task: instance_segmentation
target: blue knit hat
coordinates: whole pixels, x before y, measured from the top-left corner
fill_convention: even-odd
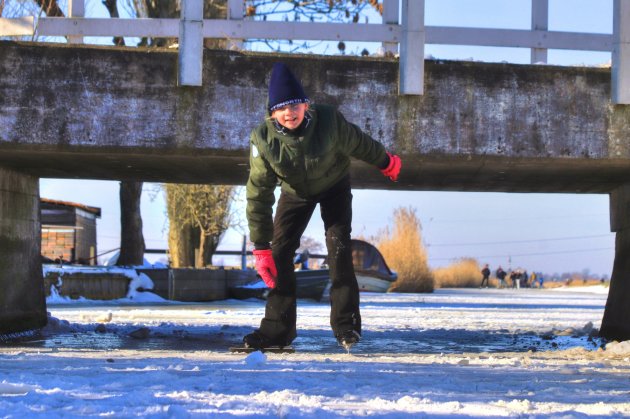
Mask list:
[[[300,103],[308,103],[309,100],[305,93],[301,84],[286,65],[282,63],[275,63],[272,69],[269,86],[268,102],[269,110],[271,111],[288,105]]]

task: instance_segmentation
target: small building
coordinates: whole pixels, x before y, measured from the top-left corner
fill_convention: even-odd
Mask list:
[[[55,261],[63,261],[73,263],[89,265],[95,265],[97,253],[97,238],[96,219],[101,217],[101,209],[76,203],[40,198],[41,216],[41,231],[42,235],[41,246],[42,256]]]

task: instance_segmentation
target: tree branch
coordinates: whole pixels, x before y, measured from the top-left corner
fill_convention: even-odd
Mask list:
[[[36,0],[36,2],[48,17],[65,17],[65,15],[59,6],[57,0]]]
[[[119,14],[117,6],[117,0],[103,0],[102,3],[107,9],[109,13],[111,18],[119,18]],[[125,42],[123,37],[114,37],[113,40],[114,45],[119,46],[124,46]]]

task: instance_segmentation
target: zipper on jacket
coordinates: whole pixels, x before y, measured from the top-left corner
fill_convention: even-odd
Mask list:
[[[308,173],[306,165],[306,158],[304,150],[304,137],[302,137],[304,136],[298,137],[298,143],[300,152],[300,156],[302,163],[302,167],[304,178],[304,186],[305,192],[307,196],[310,196],[310,194],[308,182],[308,177],[307,175]]]

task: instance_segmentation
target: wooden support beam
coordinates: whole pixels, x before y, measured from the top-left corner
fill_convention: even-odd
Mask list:
[[[383,11],[382,20],[384,24],[398,25],[399,21],[400,8],[399,7],[399,0],[383,0]],[[383,42],[382,46],[385,54],[394,56],[394,55],[398,54],[398,42]]]
[[[532,12],[531,27],[532,31],[547,31],[548,29],[549,0],[532,0]],[[548,55],[548,50],[545,48],[531,48],[531,64],[540,63],[547,63]]]
[[[402,0],[402,33],[400,43],[400,71],[399,94],[404,95],[422,95],[424,92],[424,48],[425,40],[424,17],[424,0]]]
[[[203,42],[203,0],[183,0],[182,4],[179,36],[178,85],[183,86],[202,86],[202,80]]]
[[[244,7],[245,3],[241,0],[228,0],[228,12],[227,16],[228,20],[239,22],[243,22],[244,12],[245,12]],[[228,40],[227,49],[234,50],[239,50],[243,49],[243,38],[229,38]]]
[[[630,0],[614,0],[613,17],[613,43],[612,62],[611,99],[614,104],[630,104]]]
[[[68,16],[75,18],[83,18],[85,15],[85,7],[84,0],[68,0]],[[83,36],[79,35],[68,36],[68,43],[77,44],[83,44]]]

